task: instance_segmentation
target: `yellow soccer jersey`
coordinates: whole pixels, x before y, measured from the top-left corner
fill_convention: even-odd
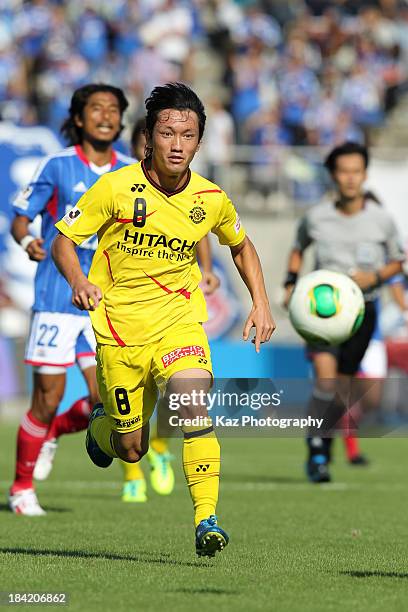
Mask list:
[[[210,230],[216,234],[221,244],[235,246],[244,239],[245,233],[233,204],[219,187],[192,171],[184,187],[172,193],[168,193],[151,180],[142,161],[103,175],[82,197],[74,208],[55,225],[59,231],[78,245],[97,232],[99,241],[89,274],[89,280],[102,289],[103,299],[98,308],[90,313],[98,343],[125,346],[141,345],[160,340],[171,326],[181,322],[187,324],[206,320],[203,294],[198,286],[201,278],[196,259],[196,245]]]

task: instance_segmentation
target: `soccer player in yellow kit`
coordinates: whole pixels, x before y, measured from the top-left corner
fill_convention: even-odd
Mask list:
[[[98,379],[103,405],[97,405],[91,415],[87,437],[87,452],[96,466],[107,467],[116,456],[128,462],[137,462],[148,450],[149,420],[155,405],[157,392],[178,393],[188,384],[195,393],[208,392],[212,381],[211,357],[207,339],[201,324],[205,317],[205,302],[199,286],[200,274],[196,261],[195,246],[210,230],[216,234],[221,244],[229,246],[234,262],[252,297],[253,305],[244,327],[243,338],[248,340],[252,326],[256,331],[254,341],[256,351],[260,352],[260,344],[269,340],[275,328],[265,289],[261,266],[254,246],[246,235],[236,211],[228,197],[217,185],[190,171],[189,166],[200,144],[205,124],[204,107],[195,93],[183,84],[176,83],[154,88],[146,103],[146,123],[149,153],[144,161],[102,177],[57,224],[60,233],[54,241],[52,250],[56,264],[72,288],[73,302],[78,308],[89,310],[97,340]],[[203,416],[200,426],[184,426],[183,466],[195,510],[196,552],[202,556],[212,556],[228,544],[228,535],[217,523],[215,513],[219,484],[220,448],[205,406],[194,407],[192,403],[183,409],[183,417]],[[97,231],[99,244],[87,279],[81,271],[74,247]]]

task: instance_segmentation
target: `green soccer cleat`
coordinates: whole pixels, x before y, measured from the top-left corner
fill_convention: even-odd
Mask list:
[[[217,518],[215,515],[211,515],[208,519],[202,520],[196,528],[196,552],[198,556],[214,557],[217,551],[222,551],[229,542],[229,537],[225,531],[217,525]]]
[[[147,454],[147,457],[151,468],[150,479],[151,484],[156,493],[163,495],[167,495],[171,494],[174,488],[175,480],[174,472],[171,463],[171,456],[169,452],[159,453],[151,448],[150,448]]]
[[[109,467],[114,459],[101,450],[91,433],[91,427],[92,423],[96,418],[105,416],[104,408],[102,403],[99,403],[94,406],[89,418],[89,420],[86,437],[86,449],[89,456],[93,463],[97,466],[103,468]]]
[[[123,486],[122,497],[122,502],[137,503],[143,503],[147,501],[146,490],[146,481],[143,479],[138,479],[136,480],[126,481]]]

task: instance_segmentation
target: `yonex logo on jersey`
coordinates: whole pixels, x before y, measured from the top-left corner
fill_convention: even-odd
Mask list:
[[[191,211],[190,209],[189,217],[195,224],[199,224],[200,223],[204,220],[206,216],[206,212],[203,208],[199,206],[195,206]]]
[[[194,356],[205,357],[205,353],[204,348],[198,345],[184,346],[186,347],[177,348],[170,352],[162,356],[162,362],[165,368],[169,367],[172,364],[179,359],[185,357]]]
[[[82,214],[82,212],[79,208],[75,207],[74,207],[63,217],[63,221],[64,221],[66,225],[70,226],[74,224]]]
[[[146,187],[146,184],[133,184],[132,188],[131,186],[131,191],[133,192],[137,191],[138,193],[142,193]]]

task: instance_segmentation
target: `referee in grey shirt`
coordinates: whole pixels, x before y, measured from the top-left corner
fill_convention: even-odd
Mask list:
[[[287,276],[285,282],[287,305],[301,268],[305,249],[313,243],[315,250],[315,269],[327,269],[347,274],[360,286],[365,298],[365,315],[361,327],[349,340],[338,346],[310,345],[308,349],[317,381],[308,409],[313,416],[325,416],[326,431],[336,423],[344,409],[344,404],[339,406],[339,397],[345,397],[350,393],[351,377],[356,375],[376,325],[376,306],[374,302],[381,284],[401,271],[404,255],[393,219],[386,210],[364,194],[363,187],[366,177],[368,162],[368,151],[361,144],[347,142],[333,149],[324,163],[333,180],[337,193],[335,200],[320,204],[310,209],[298,225],[296,238],[289,259]],[[326,482],[330,480],[328,467],[332,437],[320,437],[313,434],[307,438],[308,449],[307,472],[309,480],[313,482]]]

